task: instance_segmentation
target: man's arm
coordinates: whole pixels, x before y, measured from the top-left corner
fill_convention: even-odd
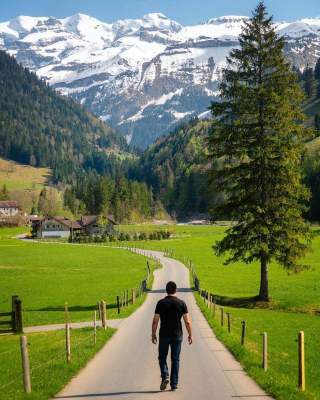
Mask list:
[[[188,340],[189,344],[192,344],[193,342],[192,329],[192,325],[190,317],[188,313],[184,313],[186,314],[183,314],[183,318],[188,334]]]
[[[160,315],[156,313],[154,316],[152,324],[152,343],[155,344],[157,343],[157,336],[156,334],[159,321],[160,317]]]

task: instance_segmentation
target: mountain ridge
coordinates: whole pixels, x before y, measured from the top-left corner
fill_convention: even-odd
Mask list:
[[[37,75],[63,94],[68,95],[120,131],[130,143],[144,149],[158,137],[171,131],[180,123],[204,112],[212,100],[218,96],[218,82],[226,57],[231,49],[236,46],[243,21],[249,17],[243,16],[224,16],[210,19],[197,25],[184,26],[160,13],[149,13],[138,19],[128,19],[107,23],[81,13],[66,18],[21,16],[6,22],[0,23],[0,47],[16,57],[20,63],[37,73]],[[305,18],[294,22],[275,22],[276,31],[286,39],[285,53],[292,64],[301,69],[307,66],[313,66],[320,55],[320,18]]]
[[[1,87],[0,96],[0,156],[8,159],[38,167],[49,167],[53,169],[52,180],[56,182],[73,182],[76,173],[90,170],[111,175],[120,163],[120,159],[126,154],[128,147],[123,138],[117,134],[114,129],[105,124],[71,99],[59,95],[33,73],[19,65],[13,57],[0,50],[0,83]]]

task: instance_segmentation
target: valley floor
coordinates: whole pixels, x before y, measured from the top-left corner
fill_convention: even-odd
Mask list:
[[[259,268],[257,264],[247,265],[240,263],[228,266],[223,265],[223,259],[215,256],[211,247],[223,234],[225,228],[214,226],[167,226],[162,229],[172,229],[173,238],[167,241],[142,243],[145,248],[156,250],[167,249],[170,256],[182,261],[191,260],[200,280],[200,286],[216,296],[218,305],[215,319],[197,298],[216,334],[231,350],[241,362],[247,372],[253,377],[274,397],[281,400],[320,399],[320,374],[319,351],[320,341],[318,333],[320,329],[319,309],[320,299],[320,241],[319,230],[315,228],[312,250],[304,261],[310,265],[310,269],[298,274],[289,275],[278,265],[272,264],[270,270],[270,284],[272,301],[270,305],[256,305],[248,300],[257,294],[259,283]],[[302,329],[306,334],[306,392],[298,391],[298,333]],[[261,332],[267,332],[269,340],[269,372],[264,372],[261,367],[262,341]],[[226,319],[223,329],[220,325],[220,310],[223,306],[225,314],[230,312],[232,324],[232,333],[228,334]],[[247,327],[246,346],[240,346],[241,323],[245,319]],[[133,227],[125,226],[125,230],[140,230],[145,228],[141,225]]]

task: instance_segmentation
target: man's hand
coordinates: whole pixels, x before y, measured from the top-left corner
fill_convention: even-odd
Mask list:
[[[183,315],[183,317],[188,334],[188,342],[190,346],[193,342],[192,329],[192,325],[190,317],[188,313],[187,313]]]
[[[152,332],[151,339],[153,344],[156,344],[157,342],[157,335],[156,335],[158,324],[160,319],[160,315],[159,314],[155,314],[152,323]]]

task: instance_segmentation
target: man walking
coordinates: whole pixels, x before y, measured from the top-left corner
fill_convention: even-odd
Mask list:
[[[152,341],[155,345],[157,342],[157,336],[156,334],[159,321],[160,319],[159,346],[159,362],[162,381],[161,380],[160,390],[165,390],[169,382],[169,372],[167,362],[167,358],[169,347],[171,348],[171,363],[170,386],[173,391],[177,390],[178,384],[179,364],[183,333],[182,329],[181,318],[183,318],[188,334],[188,341],[190,345],[193,342],[191,321],[189,316],[187,307],[185,302],[180,299],[176,296],[177,287],[175,283],[171,281],[167,283],[166,288],[167,296],[159,301],[156,307],[152,325]]]

